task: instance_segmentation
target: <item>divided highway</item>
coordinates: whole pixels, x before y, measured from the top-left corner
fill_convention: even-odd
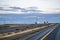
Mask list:
[[[31,37],[26,40],[44,40],[45,36],[52,32],[58,25],[57,25],[53,27],[49,27],[43,30],[39,33],[38,34]]]
[[[57,28],[53,30],[50,34],[46,36],[44,40],[60,40],[60,24],[58,24]]]
[[[49,35],[54,31],[55,31],[57,27],[58,29],[59,24],[58,24],[53,27],[49,27],[36,33],[34,34],[32,34],[26,37],[20,38],[17,40],[47,40],[49,39],[44,39],[48,37],[48,35]]]
[[[18,34],[18,35],[15,35],[10,37],[6,37],[6,38],[0,40],[48,40],[49,38],[50,37],[54,35],[51,35],[52,33],[56,32],[55,30],[59,27],[59,24],[56,24],[55,26],[51,26],[41,29],[40,28],[36,28],[37,30],[36,30],[35,29],[33,30],[33,29],[31,29],[32,30],[32,32],[28,30],[30,32],[25,31],[26,33],[23,33],[23,34]],[[57,34],[59,34],[58,32]],[[51,36],[49,36],[50,34]]]

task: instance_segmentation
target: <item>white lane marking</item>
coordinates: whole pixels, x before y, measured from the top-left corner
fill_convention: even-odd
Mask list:
[[[40,40],[44,40],[54,29],[59,25],[56,25],[55,28],[53,28],[50,32],[48,32],[45,36],[40,39]]]

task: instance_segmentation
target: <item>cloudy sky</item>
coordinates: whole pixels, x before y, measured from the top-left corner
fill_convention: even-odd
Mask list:
[[[60,0],[0,0],[0,24],[8,23],[6,24],[10,23],[14,23],[12,24],[17,23],[35,23],[36,19],[36,16],[38,18],[38,22],[43,23],[45,21],[47,21],[53,23],[60,23]],[[19,14],[20,14],[20,15],[19,16]]]
[[[60,13],[60,0],[0,0],[0,14],[4,13],[2,14],[8,13],[6,14],[11,13],[17,14],[26,13],[31,13],[29,12],[36,13],[40,13],[49,14],[53,14]]]

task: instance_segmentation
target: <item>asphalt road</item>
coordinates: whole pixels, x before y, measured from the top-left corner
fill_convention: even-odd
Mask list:
[[[39,40],[46,34],[52,30],[56,30],[54,29],[57,28],[58,25],[57,25],[53,27],[49,27],[43,30],[32,36],[33,35],[29,35],[32,37],[26,36],[29,38],[24,37],[26,38],[21,38],[17,40]]]
[[[41,40],[41,38],[45,36],[45,34],[49,33],[50,31],[55,29],[56,27],[57,29],[57,25],[53,27],[48,27],[48,28],[42,31],[38,34],[33,36],[33,37],[26,39],[29,40]]]
[[[60,38],[60,29],[59,31],[60,27],[59,28],[60,25],[56,25],[58,26],[50,27],[49,27],[37,33],[37,34],[30,37],[26,36],[29,37],[27,39],[23,39],[24,40],[40,40],[43,36],[44,38],[45,33],[46,34],[53,29],[55,30],[51,31],[53,32],[49,34],[44,40],[59,40]],[[19,36],[19,35],[11,37],[10,37],[7,39],[12,38]],[[11,39],[14,40],[22,40],[22,39],[18,38],[19,39]],[[22,37],[24,37],[23,35]],[[4,38],[4,40],[5,40],[5,39]]]
[[[50,34],[44,39],[46,40],[60,40],[60,23],[57,28]]]
[[[24,31],[25,32],[21,32],[15,35],[14,34],[12,35],[5,35],[8,37],[4,37],[0,39],[2,40],[12,40],[24,38],[24,36],[26,36],[37,32],[42,30],[42,28],[45,29],[44,27],[40,27],[36,28]],[[21,34],[22,33],[24,34]],[[14,36],[13,37],[13,35],[14,35]],[[9,38],[9,36],[10,36],[10,37]]]

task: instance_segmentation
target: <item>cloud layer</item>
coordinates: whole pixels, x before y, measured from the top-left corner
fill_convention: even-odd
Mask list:
[[[50,14],[55,13],[53,14],[58,13],[60,13],[60,0],[12,0],[14,1],[10,0],[0,0],[0,14],[3,13],[16,13],[20,14],[23,13],[21,14],[26,13],[37,13]],[[39,10],[37,10],[38,7]]]
[[[3,12],[10,13],[38,13],[43,12],[34,8],[36,7],[23,8],[17,7],[0,7],[0,13],[5,13]]]
[[[53,8],[49,10],[51,11],[48,10],[44,11],[39,9],[36,7],[29,7],[25,8],[17,7],[12,7],[8,6],[10,7],[0,7],[0,14],[3,14],[1,13],[6,14],[12,13],[10,14],[14,13],[15,14],[23,14],[27,13],[25,14],[32,13],[36,13],[49,14],[53,14],[60,13],[60,8]]]

